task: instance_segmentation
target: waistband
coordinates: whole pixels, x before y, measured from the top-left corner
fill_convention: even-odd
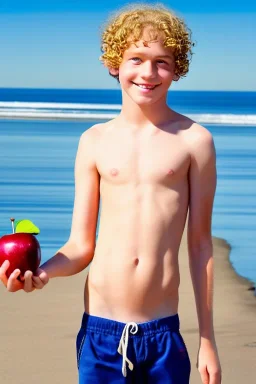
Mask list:
[[[140,337],[148,335],[152,335],[166,331],[179,331],[180,323],[178,314],[166,317],[152,320],[145,322],[137,323],[138,327],[136,334],[131,334],[130,337]],[[121,322],[84,313],[83,315],[81,327],[91,331],[119,336],[121,336],[124,329],[126,323]]]

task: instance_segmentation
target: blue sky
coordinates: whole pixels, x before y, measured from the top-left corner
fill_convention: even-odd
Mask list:
[[[1,73],[0,82],[0,87],[31,87],[54,88],[118,88],[116,81],[108,75],[107,71],[98,60],[100,53],[100,28],[110,13],[128,2],[116,0],[106,1],[100,0],[96,1],[82,0],[43,0],[32,1],[26,0],[0,0],[0,42],[1,52],[0,69]],[[184,19],[193,32],[193,38],[196,42],[193,58],[188,76],[172,86],[176,90],[245,90],[256,91],[256,78],[255,74],[256,52],[254,48],[256,36],[256,3],[248,0],[241,2],[217,0],[209,4],[198,0],[182,2],[176,0],[160,2],[172,9]]]

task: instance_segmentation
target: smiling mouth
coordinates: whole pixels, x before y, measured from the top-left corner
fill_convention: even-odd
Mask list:
[[[151,85],[147,84],[148,85],[143,84],[139,84],[132,82],[133,84],[142,89],[147,89],[152,90],[159,86],[160,84],[155,85]]]

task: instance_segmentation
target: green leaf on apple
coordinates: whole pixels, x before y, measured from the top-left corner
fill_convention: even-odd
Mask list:
[[[15,233],[28,233],[36,235],[40,233],[40,229],[31,221],[27,219],[24,219],[20,220],[15,220],[14,223]]]

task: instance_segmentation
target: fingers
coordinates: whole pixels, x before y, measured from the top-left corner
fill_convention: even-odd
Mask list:
[[[11,275],[10,275],[6,286],[8,291],[11,292],[15,292],[23,288],[23,283],[21,281],[17,280],[20,275],[20,271],[21,270],[17,269],[13,271]]]
[[[201,379],[203,384],[221,384],[221,373],[217,371],[216,372],[212,372],[209,374],[207,369],[205,366],[205,369],[199,369],[200,375],[201,375]]]
[[[200,376],[201,374],[201,379],[203,384],[209,384],[209,377],[206,367],[201,367],[203,368],[199,368]]]
[[[36,272],[36,275],[33,276],[32,279],[33,284],[36,289],[41,289],[49,282],[49,278],[46,272],[39,268],[38,269]]]
[[[10,265],[10,262],[7,260],[6,259],[0,268],[0,281],[2,281],[2,283],[6,286],[7,286],[7,282],[8,280],[6,275],[6,271],[7,271]]]
[[[25,272],[24,276],[21,276],[21,271],[18,269],[14,270],[7,279],[6,272],[11,264],[7,259],[0,268],[0,280],[5,286],[9,292],[15,292],[22,289],[26,292],[31,292],[37,289],[41,289],[49,282],[49,278],[46,272],[38,268],[35,275],[30,271]]]
[[[213,372],[210,377],[210,384],[220,384],[221,382],[221,373],[219,372]]]
[[[32,279],[33,273],[30,271],[26,271],[24,275],[24,288],[23,286],[24,291],[28,293],[28,292],[32,292],[35,288],[33,285],[33,283]]]
[[[7,290],[10,292],[15,292],[22,289],[26,292],[32,292],[35,288],[33,287],[32,280],[32,272],[27,270],[24,276],[25,277],[20,276],[20,270],[17,269],[13,271],[13,272],[10,276],[7,283]],[[18,280],[19,276],[21,278]]]

